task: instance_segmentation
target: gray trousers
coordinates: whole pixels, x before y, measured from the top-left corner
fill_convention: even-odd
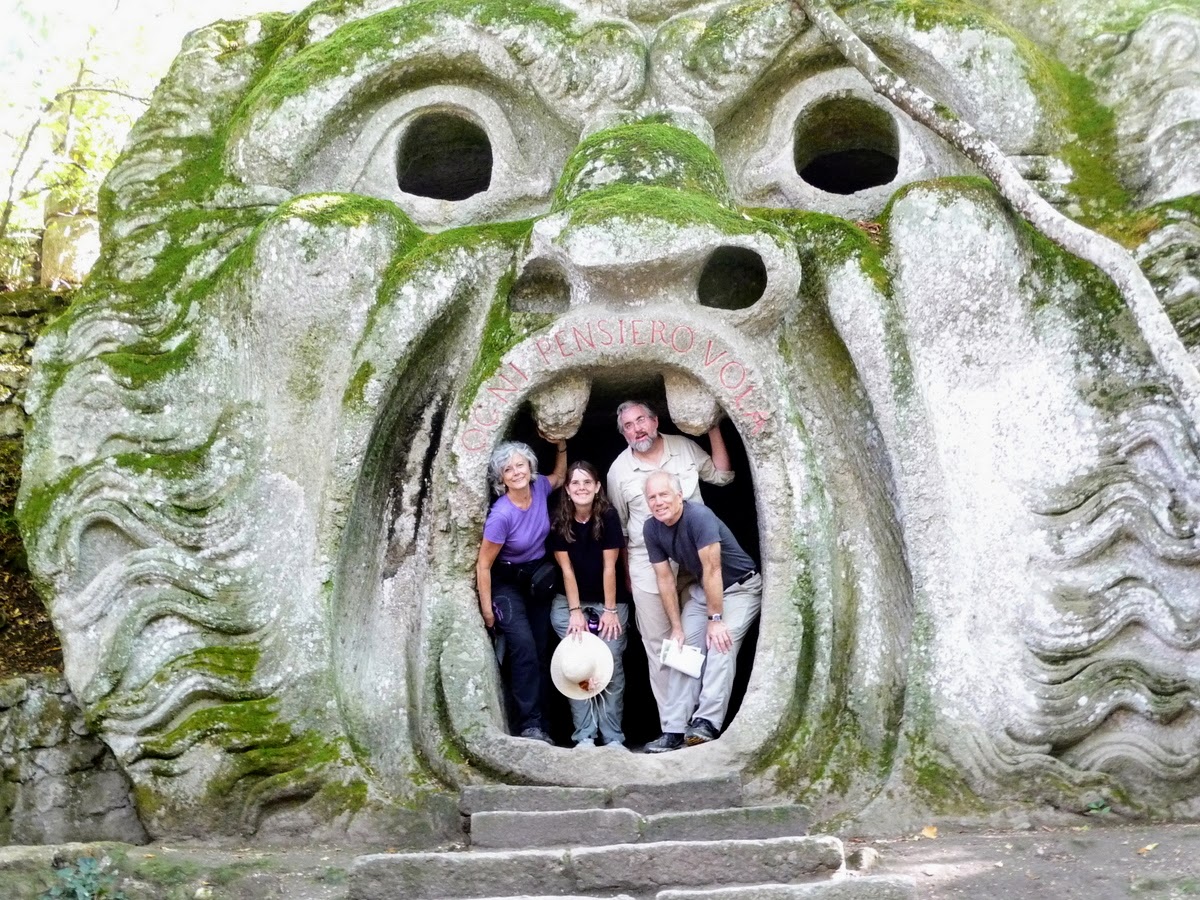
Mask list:
[[[688,596],[681,611],[681,620],[687,644],[698,647],[706,654],[700,678],[694,678],[673,669],[664,669],[669,673],[666,703],[662,715],[663,731],[681,733],[693,718],[707,719],[718,731],[723,726],[729,703],[736,669],[736,660],[741,643],[760,611],[762,595],[762,574],[755,574],[743,583],[734,585],[725,590],[722,619],[732,638],[732,649],[726,653],[707,649],[707,605],[702,584],[692,584],[688,589]]]
[[[601,738],[604,744],[623,744],[625,740],[622,725],[625,679],[623,656],[627,643],[627,631],[629,615],[628,604],[617,603],[617,614],[623,632],[615,639],[604,642],[614,656],[614,666],[612,678],[603,692],[588,700],[569,700],[574,729],[572,739],[576,742]],[[567,598],[560,594],[553,600],[550,617],[552,626],[560,638],[565,638],[570,616]],[[595,609],[598,615],[603,612],[603,604],[581,603],[581,607]]]

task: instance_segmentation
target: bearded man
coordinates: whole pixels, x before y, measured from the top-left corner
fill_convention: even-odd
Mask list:
[[[660,725],[664,731],[670,670],[660,663],[662,641],[670,635],[671,627],[660,598],[657,578],[648,556],[643,536],[643,525],[651,515],[644,494],[644,485],[651,471],[662,470],[679,478],[684,499],[703,506],[699,485],[701,480],[717,486],[729,484],[734,477],[724,439],[717,424],[707,432],[712,450],[711,456],[692,440],[680,435],[660,434],[658,416],[649,404],[639,399],[622,402],[617,411],[618,429],[629,445],[611,465],[607,475],[607,493],[620,518],[628,541],[625,553],[627,582],[634,600],[636,621],[647,655],[651,689],[659,711]],[[686,572],[678,590],[687,590]]]

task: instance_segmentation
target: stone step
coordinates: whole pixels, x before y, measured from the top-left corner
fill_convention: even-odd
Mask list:
[[[689,812],[669,812],[645,817],[642,840],[650,842],[665,841],[763,839],[806,835],[811,821],[811,815],[807,807],[791,804],[720,809],[699,809]]]
[[[621,808],[629,808],[645,815],[676,811],[706,810],[742,806],[744,798],[741,780],[737,774],[728,776],[668,784],[623,785],[612,789],[610,806]]]
[[[719,777],[667,784],[643,784],[623,785],[612,789],[545,786],[482,785],[464,788],[460,794],[460,812],[467,817],[479,812],[511,811],[516,812],[535,812],[614,808],[630,809],[645,815],[665,812],[740,807],[743,802],[742,784],[738,775]]]
[[[916,900],[917,894],[913,879],[901,876],[868,876],[805,884],[772,884],[696,890],[663,890],[653,895],[654,900],[809,900]],[[521,900],[636,900],[629,894],[573,895],[543,895],[521,898]],[[477,899],[480,900],[513,900],[509,896]]]
[[[460,793],[459,810],[464,816],[472,816],[477,813],[501,811],[528,812],[544,812],[606,808],[610,806],[609,790],[602,788],[590,788],[538,786],[482,785],[465,787]]]
[[[658,891],[654,900],[811,900],[897,900],[917,900],[917,892],[914,879],[903,876],[864,876],[860,877],[845,877],[830,881],[806,884],[768,884],[719,888],[705,890],[673,889]]]
[[[497,811],[473,813],[470,824],[470,845],[475,848],[505,849],[587,846],[636,843],[642,839],[643,817],[628,809],[584,809],[565,811],[528,812]]]
[[[351,900],[437,900],[441,898],[472,898],[561,895],[585,895],[592,892],[626,892],[645,896],[666,888],[702,888],[735,884],[794,883],[808,879],[827,878],[842,867],[844,856],[840,839],[822,836],[750,840],[663,842],[549,850],[485,851],[402,854],[374,854],[356,858],[348,877],[348,895]]]
[[[479,848],[538,848],[670,841],[756,839],[804,835],[810,819],[807,808],[786,805],[673,812],[642,816],[630,809],[590,809],[536,812],[512,811],[487,811],[473,813],[470,825],[470,844]]]

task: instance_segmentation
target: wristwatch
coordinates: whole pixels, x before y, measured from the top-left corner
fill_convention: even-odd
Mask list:
[[[708,621],[713,622],[722,622],[722,613],[715,613],[707,616]]]

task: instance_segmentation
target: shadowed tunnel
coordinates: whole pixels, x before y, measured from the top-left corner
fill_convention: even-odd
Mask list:
[[[605,476],[611,462],[628,446],[616,426],[615,410],[626,399],[642,399],[653,405],[658,413],[660,432],[679,433],[668,414],[662,378],[657,374],[634,375],[623,373],[594,375],[592,392],[580,431],[568,441],[568,461],[588,460]],[[721,427],[736,476],[732,484],[720,488],[702,483],[701,491],[706,504],[727,524],[743,548],[756,561],[760,560],[758,523],[753,484],[745,448],[734,426],[726,419]],[[634,748],[659,735],[657,710],[650,691],[644,650],[630,609],[630,638],[625,656],[627,678],[624,723],[627,744]],[[526,406],[516,417],[506,438],[526,441],[539,455],[539,471],[549,471],[554,465],[554,448],[539,438],[530,410]],[[753,663],[758,636],[757,622],[747,635],[740,652],[738,670],[726,726],[732,723],[743,696]],[[570,746],[570,718],[565,698],[555,692],[552,698],[552,735],[560,745]],[[706,436],[694,439],[707,451],[710,445]],[[624,576],[618,575],[619,592],[624,593]],[[557,503],[557,495],[552,495],[551,508]]]

